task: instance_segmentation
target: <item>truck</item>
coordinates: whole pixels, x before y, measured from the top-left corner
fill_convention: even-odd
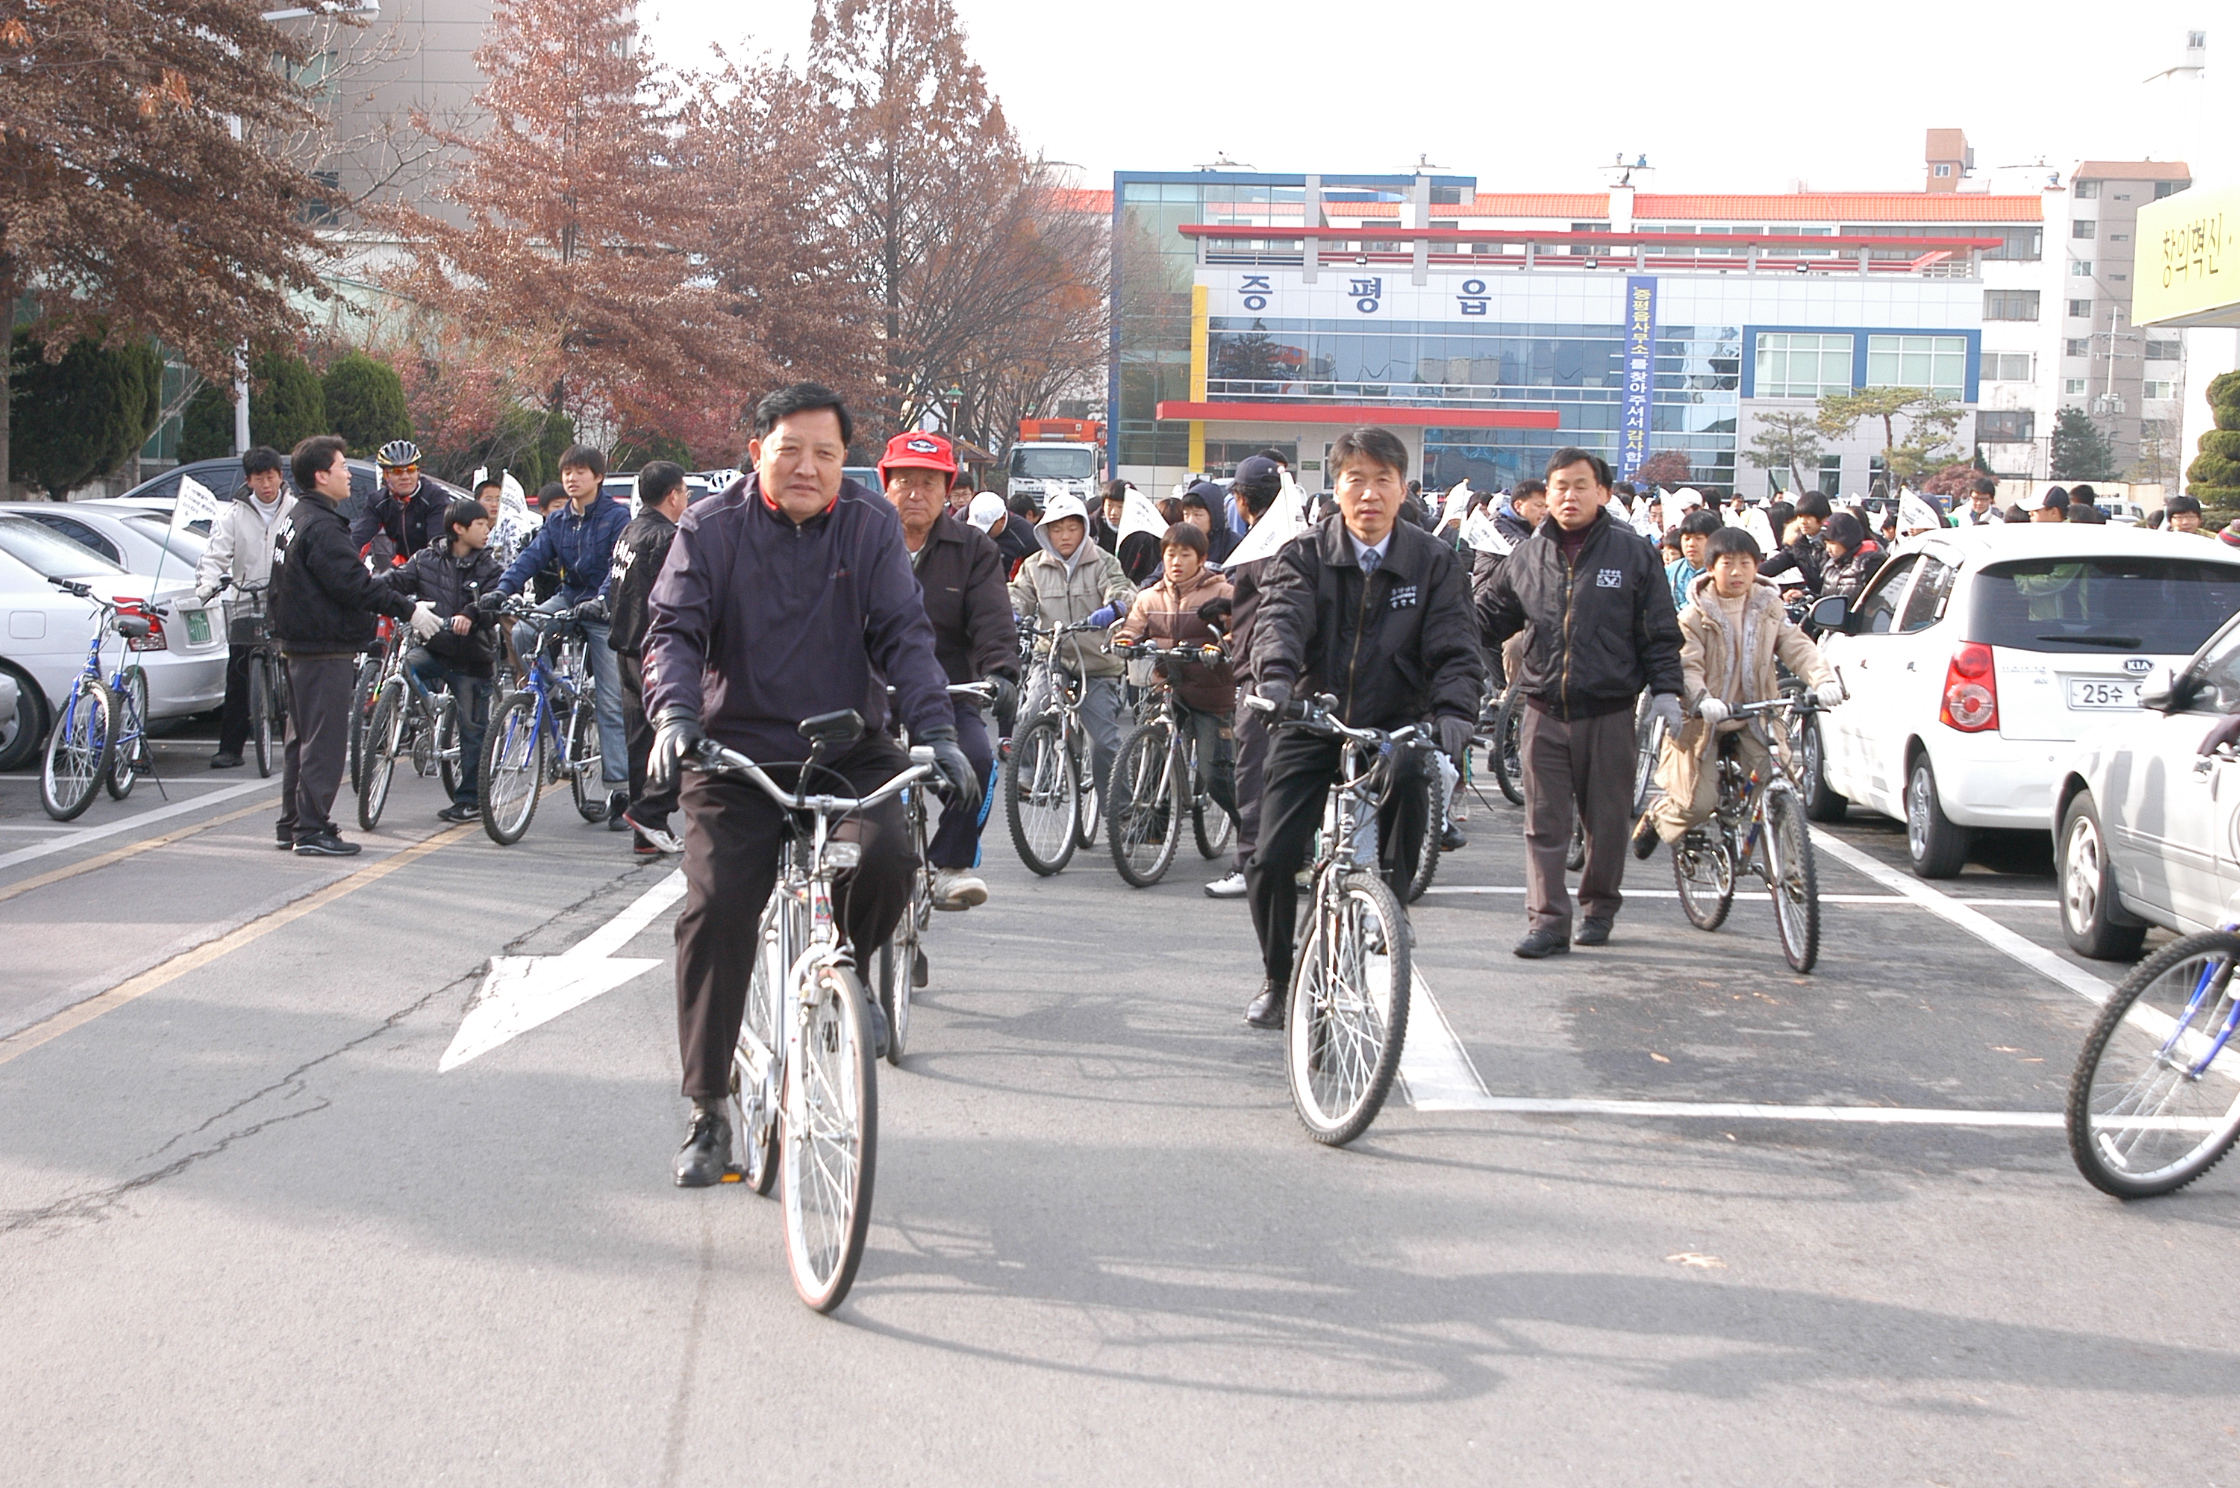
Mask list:
[[[1008,460],[1006,496],[1026,494],[1042,507],[1058,494],[1072,493],[1093,511],[1097,500],[1097,488],[1104,461],[1102,421],[1087,419],[1022,419]]]

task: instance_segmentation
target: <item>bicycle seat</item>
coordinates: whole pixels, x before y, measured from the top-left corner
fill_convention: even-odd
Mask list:
[[[137,639],[147,636],[151,630],[151,621],[145,617],[127,615],[118,617],[115,623],[118,633],[124,637]]]
[[[862,737],[865,731],[865,722],[857,710],[849,709],[819,715],[802,720],[797,726],[797,732],[813,745],[822,748],[853,743]]]

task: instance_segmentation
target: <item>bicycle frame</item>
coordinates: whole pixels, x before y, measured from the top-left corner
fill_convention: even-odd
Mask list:
[[[93,593],[90,586],[59,580],[49,580],[62,589],[97,606],[102,618],[89,639],[86,659],[71,686],[70,699],[74,702],[89,682],[105,685],[122,700],[128,691],[125,680],[131,651],[120,622],[130,617],[125,607]],[[135,702],[130,718],[112,722],[118,748],[138,744],[145,736],[146,718],[139,716]],[[105,677],[102,672],[102,656],[107,640],[115,635],[120,642],[119,659],[113,673]],[[165,607],[148,602],[144,607],[158,614],[166,613]],[[67,707],[65,717],[74,717],[76,709]]]

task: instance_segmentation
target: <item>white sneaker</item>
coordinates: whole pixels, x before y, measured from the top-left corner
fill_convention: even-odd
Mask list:
[[[984,903],[988,897],[986,883],[966,870],[945,868],[936,870],[932,886],[933,905],[937,910],[950,911],[966,910]]]
[[[1204,892],[1207,897],[1217,899],[1233,899],[1243,897],[1246,892],[1245,875],[1240,871],[1233,871],[1227,875],[1204,885]]]

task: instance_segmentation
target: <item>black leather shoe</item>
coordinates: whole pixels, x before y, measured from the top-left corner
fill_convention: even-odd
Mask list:
[[[1244,1017],[1248,1025],[1265,1030],[1282,1030],[1285,1026],[1284,994],[1268,979],[1247,1008]]]
[[[1630,839],[1633,855],[1640,860],[1646,860],[1652,856],[1661,839],[1650,816],[1644,815],[1637,824]]]
[[[1541,959],[1552,955],[1567,954],[1571,947],[1569,935],[1564,931],[1557,929],[1534,930],[1513,947],[1513,955],[1526,959]]]
[[[609,794],[607,823],[609,831],[620,832],[630,830],[632,825],[626,820],[625,814],[629,801],[628,792],[616,791]]]
[[[1440,841],[1441,850],[1447,852],[1457,851],[1467,846],[1469,837],[1449,819],[1443,829]]]
[[[731,1130],[728,1118],[717,1110],[696,1111],[686,1140],[677,1156],[674,1172],[675,1184],[681,1187],[705,1187],[721,1183],[729,1166],[731,1157]]]
[[[874,1059],[886,1058],[889,1047],[889,1027],[884,1011],[874,996],[866,995],[861,999],[866,1029],[869,1035]]]
[[[1612,918],[1588,916],[1583,919],[1573,943],[1583,946],[1597,946],[1608,943],[1613,923]]]
[[[224,769],[241,768],[244,763],[240,754],[233,752],[219,752],[212,756],[209,762],[210,769]]]

